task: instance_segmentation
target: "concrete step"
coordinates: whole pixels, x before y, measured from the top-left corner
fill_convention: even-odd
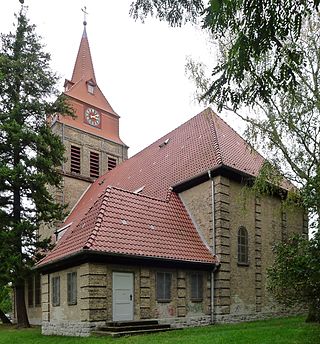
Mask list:
[[[144,334],[151,333],[156,333],[168,331],[172,330],[170,327],[168,328],[163,328],[145,329],[141,330],[123,331],[119,332],[105,331],[99,331],[99,330],[91,332],[91,335],[96,336],[110,336],[116,338],[116,337],[127,336]]]
[[[135,324],[133,325],[129,324],[131,325],[113,326],[101,326],[97,329],[100,331],[114,332],[129,331],[145,330],[158,329],[170,329],[170,325],[166,324]]]
[[[106,326],[118,327],[119,326],[127,326],[144,325],[158,325],[158,321],[156,320],[149,320],[145,319],[147,320],[138,320],[122,321],[118,321],[106,322]]]

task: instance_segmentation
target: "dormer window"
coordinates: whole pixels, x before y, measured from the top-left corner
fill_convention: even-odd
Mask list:
[[[88,85],[88,92],[92,94],[94,93],[94,86],[89,84]]]
[[[93,94],[94,94],[94,91],[96,84],[91,80],[87,82],[87,87],[88,93]]]

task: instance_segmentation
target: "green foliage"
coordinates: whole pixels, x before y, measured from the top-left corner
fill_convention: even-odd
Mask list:
[[[161,20],[166,20],[171,26],[178,26],[187,21],[202,21],[202,27],[211,33],[215,39],[219,40],[225,37],[232,37],[226,55],[226,59],[213,69],[213,80],[203,96],[210,101],[217,104],[220,110],[229,102],[235,109],[244,104],[253,104],[257,98],[268,104],[271,96],[281,91],[290,92],[298,87],[297,76],[304,63],[304,50],[297,45],[291,46],[286,44],[287,40],[295,41],[300,37],[302,24],[309,15],[317,11],[319,4],[319,0],[288,1],[284,0],[257,1],[243,0],[212,0],[208,2],[196,0],[136,0],[131,7],[131,14],[135,18],[144,18],[149,15],[155,16]],[[256,66],[268,56],[268,64]]]
[[[3,286],[5,287],[0,288],[0,308],[4,313],[8,313],[12,311],[12,304],[11,300],[12,294],[11,295],[12,289],[7,286]]]
[[[63,161],[64,147],[60,139],[51,132],[47,117],[57,113],[70,114],[70,110],[56,89],[57,77],[52,72],[49,65],[50,59],[49,54],[45,53],[38,37],[35,32],[35,26],[29,24],[25,14],[26,10],[23,6],[17,18],[16,32],[1,36],[0,65],[0,216],[0,286],[6,285],[10,281],[15,286],[23,284],[23,280],[37,260],[48,246],[48,240],[43,240],[37,235],[39,226],[44,221],[51,221],[62,218],[64,209],[61,205],[57,204],[48,190],[48,185],[59,186],[61,177],[57,170]]]
[[[309,320],[312,321],[320,322],[320,232],[316,232],[314,237],[309,240],[301,236],[295,236],[286,242],[280,243],[275,247],[276,258],[274,264],[268,271],[268,278],[269,288],[275,297],[277,301],[287,306],[291,306],[304,304],[309,306]]]
[[[264,166],[255,182],[254,188],[259,193],[274,193],[279,185],[290,190],[286,201],[287,205],[293,203],[305,207],[311,215],[319,213],[320,199],[320,144],[320,124],[319,120],[320,110],[320,68],[320,27],[319,14],[313,14],[302,25],[299,38],[294,41],[287,40],[286,44],[304,51],[304,63],[295,78],[299,85],[292,93],[280,89],[277,94],[270,97],[268,104],[255,99],[251,108],[245,107],[240,111],[232,107],[231,103],[225,105],[224,109],[230,111],[248,124],[245,134],[250,144],[261,152],[267,157],[269,162]],[[197,98],[203,101],[208,100],[200,97],[210,86],[205,71],[205,66],[190,60],[187,65],[187,71],[190,78],[194,81],[197,88]],[[231,38],[227,37],[219,42],[221,62],[226,61]],[[269,64],[270,58],[267,56],[256,64],[257,69]],[[249,83],[253,80],[244,79],[243,84]],[[289,180],[292,184],[284,182],[284,179]],[[298,186],[299,190],[292,187],[293,185]],[[318,217],[310,216],[313,220]],[[271,182],[277,187],[272,187]]]

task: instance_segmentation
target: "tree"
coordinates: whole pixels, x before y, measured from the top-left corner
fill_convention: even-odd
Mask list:
[[[212,0],[208,2],[197,0],[135,0],[131,6],[130,14],[136,19],[152,15],[174,26],[178,26],[191,21],[201,21],[203,29],[211,33],[216,40],[228,36],[233,38],[232,43],[227,52],[226,60],[215,67],[212,72],[213,79],[204,96],[217,105],[220,111],[227,102],[232,104],[233,109],[245,104],[251,105],[257,98],[265,103],[269,102],[270,97],[280,91],[294,91],[299,85],[297,78],[300,70],[304,63],[304,51],[297,45],[289,46],[285,43],[288,39],[292,41],[299,39],[303,22],[311,13],[315,13],[319,6],[319,0],[304,0],[298,1],[276,0],[263,1],[239,0]],[[266,55],[273,57],[270,62],[262,68],[256,68],[258,62],[264,59]],[[245,85],[242,80],[251,80]]]
[[[275,297],[277,301],[287,306],[291,306],[304,304],[309,307],[308,321],[320,322],[320,232],[316,232],[314,237],[309,240],[300,236],[296,236],[292,238],[287,242],[278,244],[275,248],[276,258],[274,263],[268,271],[268,286]]]
[[[2,323],[9,324],[11,323],[11,321],[7,316],[5,313],[7,313],[11,311],[12,307],[10,290],[8,286],[6,286],[0,289],[0,321],[1,319]]]
[[[223,109],[233,112],[247,124],[246,137],[255,148],[260,149],[272,164],[267,165],[275,171],[280,171],[283,177],[291,181],[295,185],[300,187],[299,194],[302,205],[312,213],[320,215],[320,125],[319,121],[320,109],[320,31],[319,14],[313,14],[304,22],[299,39],[295,41],[287,40],[286,45],[293,47],[297,46],[304,51],[304,65],[296,75],[296,79],[299,85],[293,93],[281,89],[277,94],[270,97],[268,103],[255,99],[252,103],[250,108],[246,107],[239,110],[232,107],[232,103],[228,102],[223,105]],[[202,96],[208,90],[210,81],[205,72],[205,66],[190,60],[187,65],[188,76],[196,83],[198,100],[210,103],[210,99]],[[219,44],[222,64],[226,58],[225,51],[229,48],[229,43],[226,39]],[[255,65],[258,70],[269,63],[271,56],[267,56]],[[254,81],[248,77],[242,83],[249,84]]]
[[[59,187],[61,177],[57,170],[63,161],[64,147],[60,139],[51,132],[47,117],[56,113],[71,114],[70,108],[56,89],[57,77],[51,70],[49,65],[50,55],[44,52],[39,38],[35,32],[35,26],[30,24],[26,16],[26,8],[22,6],[17,18],[16,32],[1,36],[0,65],[0,227],[0,287],[12,282],[15,291],[18,326],[29,326],[26,310],[24,294],[24,281],[43,252],[48,248],[49,240],[38,237],[39,224],[63,218],[63,207],[55,202],[48,190],[48,186]]]
[[[297,40],[287,39],[283,45],[304,51],[303,67],[295,73],[297,85],[294,90],[279,89],[277,93],[270,96],[267,103],[258,98],[253,100],[250,108],[240,109],[234,108],[232,102],[227,102],[222,106],[226,110],[231,111],[247,123],[246,136],[254,147],[262,150],[269,160],[255,182],[253,190],[271,192],[266,187],[272,182],[278,185],[282,182],[284,177],[300,188],[287,194],[287,200],[305,208],[309,212],[311,225],[319,231],[310,241],[303,238],[294,238],[289,241],[278,245],[275,250],[276,262],[269,272],[271,286],[270,290],[275,294],[277,300],[288,305],[303,302],[309,305],[309,313],[308,320],[319,321],[319,286],[320,280],[319,267],[319,245],[320,187],[320,35],[320,14],[316,13],[309,16],[302,25],[300,35]],[[187,67],[190,78],[194,80],[197,86],[197,98],[210,103],[210,97],[203,96],[209,88],[210,81],[205,72],[205,67],[200,63],[189,61]],[[234,37],[229,37],[219,42],[221,63],[227,59],[226,55]],[[273,56],[267,55],[256,64],[257,70],[262,69],[272,61]],[[243,81],[243,89],[255,80],[247,76]]]

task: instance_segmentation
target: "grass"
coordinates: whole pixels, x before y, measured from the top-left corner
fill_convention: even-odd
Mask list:
[[[201,344],[253,344],[257,343],[262,344],[315,344],[320,343],[320,324],[315,324],[305,323],[303,317],[292,317],[237,324],[229,324],[209,326],[200,328],[190,328],[181,330],[162,333],[119,338],[115,339],[109,337],[97,338],[93,337],[87,338],[54,336],[41,336],[39,328],[35,328],[18,330],[11,326],[0,325],[0,344],[106,344],[110,343],[117,344]]]

